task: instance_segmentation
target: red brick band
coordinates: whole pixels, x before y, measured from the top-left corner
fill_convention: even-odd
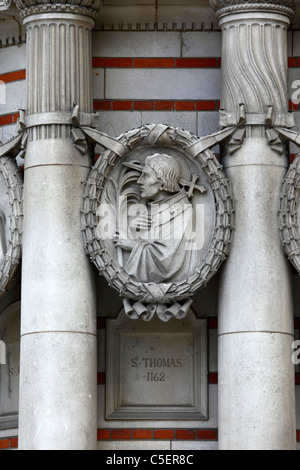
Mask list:
[[[22,69],[24,70],[20,70],[3,74],[0,74],[0,81],[7,83],[16,81],[23,80],[26,78],[26,70]]]
[[[113,57],[94,57],[92,60],[92,64],[94,68],[221,68],[221,57],[172,58],[159,58],[155,57],[151,58]],[[0,81],[7,83],[26,79],[26,69],[19,70],[0,74]],[[300,67],[300,57],[288,57],[288,68],[296,68]]]
[[[0,439],[0,450],[3,449],[14,449],[18,447],[18,439],[17,437],[14,437],[10,438]]]
[[[151,58],[134,58],[128,57],[122,58],[116,57],[114,58],[110,57],[106,58],[100,57],[94,57],[92,61],[93,68],[220,68],[221,64],[221,59],[217,57],[213,58],[164,58],[159,58],[155,57]]]
[[[97,429],[97,437],[98,441],[103,440],[218,440],[218,433],[217,429],[207,429],[202,429]]]
[[[118,111],[122,110],[129,111],[201,111],[218,111],[220,104],[219,100],[94,100],[94,111]]]
[[[3,126],[12,124],[16,123],[19,116],[19,113],[14,113],[12,114],[0,115],[0,126]]]
[[[181,440],[205,440],[218,441],[218,430],[216,429],[160,429],[115,429],[97,429],[97,441],[106,440]],[[8,438],[0,439],[0,450],[14,449],[18,448],[18,437]],[[296,438],[297,442],[300,442],[300,430],[296,429]]]

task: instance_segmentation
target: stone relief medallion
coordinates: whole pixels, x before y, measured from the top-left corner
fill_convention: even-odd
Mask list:
[[[0,160],[0,297],[4,294],[8,286],[13,279],[19,264],[21,256],[21,246],[22,224],[23,217],[22,210],[23,187],[22,176],[13,158],[1,155]]]
[[[150,320],[155,313],[165,322],[173,317],[183,318],[191,305],[193,294],[207,283],[216,272],[228,253],[231,238],[233,214],[229,183],[225,177],[220,164],[211,150],[197,151],[198,138],[189,132],[162,125],[146,125],[123,134],[98,159],[87,180],[83,199],[82,222],[86,251],[100,272],[124,299],[124,310],[129,317]]]
[[[299,230],[300,212],[300,154],[298,154],[292,164],[291,164],[283,181],[280,199],[280,207],[278,219],[281,238],[283,249],[288,258],[295,268],[300,274],[300,234]]]

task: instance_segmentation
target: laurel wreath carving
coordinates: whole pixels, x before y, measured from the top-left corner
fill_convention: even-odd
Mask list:
[[[22,236],[23,214],[23,185],[22,176],[13,158],[6,156],[2,156],[0,159],[0,171],[6,184],[10,207],[11,209],[10,214],[6,214],[6,221],[9,225],[9,229],[10,235],[7,241],[7,247],[4,262],[0,263],[0,297],[4,295],[17,270],[20,261],[22,248]]]
[[[298,155],[290,166],[284,179],[282,185],[280,200],[280,208],[278,216],[279,228],[283,249],[288,258],[299,273],[300,271],[300,241],[299,226],[297,212],[299,207],[300,189],[300,155]]]
[[[195,150],[200,139],[187,131],[169,126],[150,124],[127,132],[115,139],[115,147],[110,138],[107,145],[111,148],[105,150],[92,169],[85,185],[81,218],[83,235],[87,254],[100,272],[106,279],[110,285],[118,291],[122,297],[136,300],[149,304],[159,303],[164,304],[191,298],[196,291],[205,285],[217,271],[229,253],[229,248],[232,236],[233,218],[234,213],[232,203],[230,184],[224,174],[221,166],[212,151],[208,149],[199,153]],[[104,186],[111,171],[118,160],[123,157],[136,146],[149,144],[167,148],[174,147],[183,149],[199,162],[213,191],[215,203],[215,223],[213,235],[206,257],[194,274],[177,282],[169,283],[166,290],[166,284],[155,284],[153,290],[153,283],[142,283],[132,279],[110,255],[96,235],[96,213]],[[101,144],[105,147],[105,138]]]

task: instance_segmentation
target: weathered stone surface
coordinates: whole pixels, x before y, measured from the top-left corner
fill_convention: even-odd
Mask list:
[[[293,337],[293,314],[290,270],[281,248],[277,219],[280,189],[288,164],[284,133],[279,126],[290,135],[293,122],[288,112],[287,81],[287,31],[295,2],[231,1],[214,1],[222,32],[222,61],[223,75],[221,104],[223,125],[229,125],[233,117],[239,129],[228,145],[221,150],[224,169],[232,184],[235,206],[235,230],[230,258],[219,278],[218,359],[219,450],[279,450],[295,448],[295,399],[293,365],[291,359],[291,348]]]
[[[3,296],[13,279],[19,264],[21,257],[22,234],[23,222],[23,185],[22,176],[14,160],[11,156],[6,156],[6,153],[14,152],[14,144],[9,142],[0,146],[0,241],[0,297]]]
[[[197,319],[191,310],[184,320],[172,320],[167,324],[161,321],[155,316],[149,324],[139,320],[134,321],[129,319],[122,310],[117,319],[107,320],[106,415],[107,419],[204,419],[208,418],[207,401],[207,351],[206,320]]]
[[[156,313],[164,322],[172,318],[183,318],[189,308],[194,293],[208,282],[217,271],[229,252],[233,219],[230,186],[219,163],[210,148],[225,137],[221,132],[199,139],[187,131],[162,124],[150,124],[131,130],[115,139],[100,132],[83,127],[83,131],[95,142],[108,148],[92,169],[85,186],[82,209],[82,227],[87,253],[99,271],[124,299],[124,311],[132,318],[142,318],[148,322]],[[233,132],[233,128],[225,132],[226,136]]]

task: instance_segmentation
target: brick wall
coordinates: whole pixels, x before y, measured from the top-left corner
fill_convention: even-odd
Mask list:
[[[101,131],[116,136],[130,129],[148,123],[162,122],[186,129],[200,136],[206,135],[218,130],[218,111],[220,103],[221,59],[221,31],[194,30],[191,25],[182,29],[176,24],[164,29],[163,25],[152,23],[146,28],[145,24],[134,30],[115,30],[114,24],[93,33],[93,84],[94,110],[99,113]],[[0,104],[0,141],[5,142],[14,135],[18,109],[25,107],[25,64],[26,44],[0,49],[0,81],[6,85],[6,104]],[[288,50],[289,58],[289,96],[292,96],[292,83],[299,79],[300,57],[300,31],[289,32]],[[290,110],[294,110],[296,125],[300,126],[300,108],[290,100]],[[291,145],[292,160],[298,149]]]
[[[208,319],[208,328],[210,349],[209,350],[210,359],[209,364],[209,382],[210,408],[215,408],[215,410],[210,409],[210,413],[213,413],[214,417],[208,424],[201,425],[193,423],[185,427],[173,427],[170,421],[168,426],[159,427],[155,426],[150,427],[145,423],[140,423],[140,426],[135,427],[126,425],[120,428],[120,422],[116,425],[105,422],[102,416],[105,409],[99,406],[99,415],[98,419],[100,425],[97,430],[98,449],[108,450],[127,449],[133,450],[137,449],[184,450],[202,449],[209,450],[216,450],[218,435],[216,411],[217,373],[217,366],[216,361],[212,359],[216,352],[217,318],[213,317]],[[2,431],[0,437],[0,450],[12,450],[18,448],[18,440],[11,430],[9,437],[5,437],[5,431]],[[300,448],[300,418],[299,414],[300,382],[299,364],[295,369],[295,379],[297,403],[297,447]],[[100,401],[104,394],[105,384],[105,372],[104,361],[99,359],[98,385]],[[102,350],[106,347],[103,340],[105,337],[105,318],[98,317],[98,325],[99,346]],[[300,317],[295,317],[295,339],[299,339]]]

